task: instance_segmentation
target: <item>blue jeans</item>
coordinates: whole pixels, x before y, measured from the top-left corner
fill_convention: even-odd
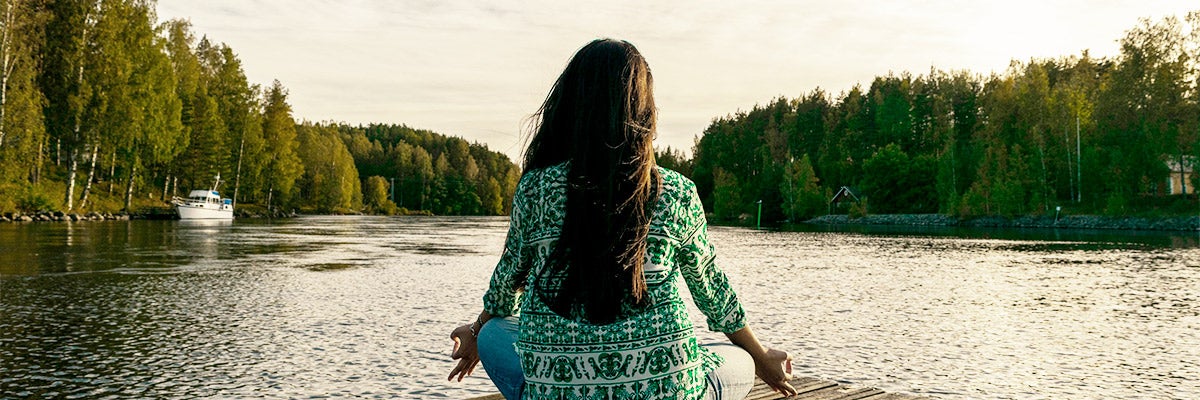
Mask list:
[[[519,335],[519,322],[516,316],[503,318],[492,318],[480,330],[477,341],[480,360],[491,379],[505,398],[511,400],[520,399],[524,383],[524,379],[519,360],[514,347]],[[754,385],[754,361],[747,352],[730,343],[703,345],[706,349],[723,357],[725,361],[722,365],[707,375],[707,384],[706,399],[712,400],[733,399],[743,399]]]
[[[481,327],[477,337],[477,346],[480,359],[489,377],[505,398],[511,400],[520,399],[524,383],[524,379],[519,358],[516,353],[514,346],[519,336],[519,320],[515,316],[500,318],[493,318]]]

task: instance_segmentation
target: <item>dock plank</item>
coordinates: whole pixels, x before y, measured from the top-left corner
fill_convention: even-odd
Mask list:
[[[798,377],[789,381],[799,394],[816,391],[830,387],[836,386],[836,383],[830,381],[807,377]],[[775,392],[768,386],[760,380],[756,379],[755,385],[750,392],[745,398],[745,400],[767,400],[780,398],[778,393]]]
[[[797,395],[785,398],[791,400],[929,400],[933,398],[895,393],[888,393],[876,388],[842,385],[832,381],[809,377],[797,377],[788,382],[797,390]],[[755,385],[744,400],[770,400],[785,399],[760,380],[756,379]],[[473,398],[468,400],[504,400],[500,393]]]
[[[862,388],[843,386],[835,386],[817,391],[811,392],[796,396],[795,398],[807,400],[857,400],[871,397],[883,394],[883,391],[875,388]]]

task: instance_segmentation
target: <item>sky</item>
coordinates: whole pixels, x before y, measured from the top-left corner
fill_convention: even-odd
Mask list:
[[[638,47],[652,68],[659,116],[657,146],[681,149],[689,154],[695,138],[715,119],[782,97],[795,98],[818,88],[834,95],[888,73],[968,70],[983,75],[1006,70],[1011,61],[1077,55],[1086,49],[1094,57],[1116,56],[1118,40],[1142,18],[1181,17],[1200,8],[1196,1],[1038,0],[746,1],[356,0],[158,0],[158,19],[190,19],[196,35],[227,44],[238,54],[250,82],[266,86],[278,79],[287,90],[297,120],[402,124],[484,143],[518,161],[526,136],[527,123],[574,52],[593,39],[607,37],[626,40]]]

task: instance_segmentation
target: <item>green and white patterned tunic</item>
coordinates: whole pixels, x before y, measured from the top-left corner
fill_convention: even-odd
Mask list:
[[[650,305],[627,319],[604,325],[595,325],[558,316],[532,292],[538,290],[535,280],[550,255],[562,228],[565,209],[567,165],[563,164],[525,173],[517,187],[505,249],[484,297],[485,311],[496,317],[520,314],[520,334],[516,346],[526,381],[523,399],[698,399],[704,396],[706,375],[724,361],[700,346],[679,291],[678,278],[682,275],[699,309],[706,315],[709,330],[730,333],[745,327],[744,312],[724,273],[714,264],[714,250],[707,240],[706,219],[693,182],[675,172],[659,167],[663,182],[662,192],[653,208],[647,246],[647,258],[644,268]],[[520,294],[517,289],[523,286],[531,293]]]

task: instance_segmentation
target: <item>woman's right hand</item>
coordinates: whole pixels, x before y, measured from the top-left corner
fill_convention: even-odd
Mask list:
[[[783,351],[768,348],[765,353],[754,358],[755,366],[755,375],[775,391],[787,396],[791,396],[796,394],[796,389],[790,385],[789,381],[792,377],[792,368],[790,355]]]
[[[791,357],[786,352],[768,348],[760,343],[748,325],[737,331],[726,334],[732,343],[747,351],[751,356],[755,364],[755,375],[775,391],[786,396],[796,395],[796,389],[790,385],[789,381],[792,377]]]
[[[452,359],[459,360],[450,373],[448,380],[453,380],[457,374],[458,381],[471,374],[479,361],[476,338],[472,331],[473,324],[463,325],[453,330],[449,337],[455,342],[451,354]]]

